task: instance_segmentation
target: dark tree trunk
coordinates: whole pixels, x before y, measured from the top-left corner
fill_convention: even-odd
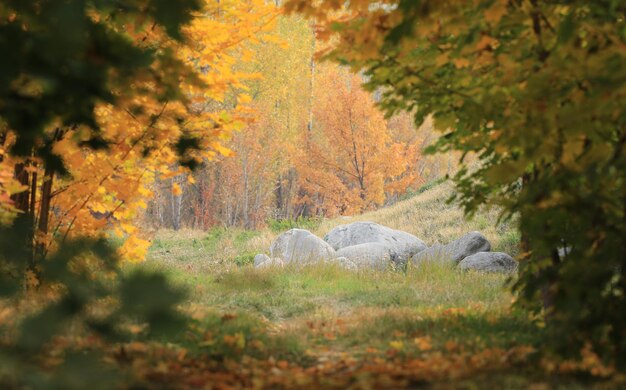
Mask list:
[[[41,190],[40,204],[40,208],[37,231],[41,235],[45,237],[49,231],[50,208],[52,197],[53,179],[54,175],[52,171],[49,167],[45,168],[43,182]],[[36,245],[36,254],[39,259],[45,256],[46,246],[44,242],[41,242]]]
[[[29,214],[30,184],[29,175],[25,163],[19,163],[15,165],[14,172],[14,176],[17,181],[28,188],[24,191],[11,196],[16,208],[22,212],[27,215]]]

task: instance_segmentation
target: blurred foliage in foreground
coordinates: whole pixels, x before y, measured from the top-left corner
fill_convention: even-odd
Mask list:
[[[175,307],[186,297],[183,291],[169,286],[164,275],[139,271],[122,275],[117,265],[119,260],[114,251],[105,241],[85,239],[65,242],[40,265],[38,275],[26,267],[28,256],[24,246],[16,245],[24,237],[26,226],[19,226],[19,217],[15,226],[0,228],[0,253],[2,308],[7,311],[15,310],[16,316],[2,321],[2,338],[0,342],[0,385],[16,388],[78,388],[83,387],[110,388],[123,377],[117,372],[119,366],[106,363],[105,354],[113,343],[147,340],[166,336],[170,337],[185,329],[186,319]],[[74,345],[77,339],[85,340],[85,345]]]
[[[90,179],[102,186],[111,177],[122,177],[121,163],[114,156],[125,162],[162,114],[151,115],[147,101],[165,109],[168,103],[185,103],[188,99],[180,84],[182,79],[202,85],[193,68],[180,59],[171,46],[183,40],[182,29],[202,7],[198,0],[185,0],[175,3],[159,0],[115,2],[74,0],[64,1],[49,0],[30,2],[8,0],[0,2],[0,48],[7,53],[0,62],[0,299],[2,310],[0,349],[0,388],[112,388],[123,376],[115,374],[116,366],[103,359],[108,346],[115,342],[160,337],[184,328],[185,318],[175,308],[185,295],[168,285],[163,276],[141,272],[125,275],[119,272],[117,253],[102,240],[67,235],[70,229],[85,222],[75,215],[69,221],[55,222],[53,218],[80,212],[100,222],[101,232],[119,209],[99,210],[88,204],[97,189],[82,187],[82,194],[71,199],[72,206],[63,208],[58,195],[72,192]],[[125,128],[142,132],[134,140],[127,136],[120,142],[103,130],[102,109],[109,109],[109,120],[114,107],[118,108]],[[192,145],[184,144],[183,133],[169,139],[181,157]],[[94,161],[96,151],[108,153],[106,172],[84,160]],[[101,193],[109,192],[109,199],[121,206],[129,200],[121,192],[102,188]],[[53,188],[55,176],[72,182],[62,187]],[[145,159],[157,148],[148,145],[139,152]],[[88,175],[81,179],[81,168],[89,169]],[[126,189],[136,190],[135,186],[125,184]],[[143,171],[134,182],[139,183],[146,167]]]
[[[322,35],[335,45],[327,52],[328,57],[364,71],[370,89],[381,92],[380,104],[391,115],[399,111],[412,111],[418,124],[433,114],[436,127],[444,133],[432,151],[445,152],[451,150],[477,155],[481,163],[479,170],[462,169],[456,176],[458,199],[470,216],[483,204],[503,206],[505,219],[519,214],[522,236],[521,277],[515,288],[525,304],[546,315],[555,351],[577,355],[587,343],[605,358],[626,367],[626,247],[626,35],[626,5],[622,0],[574,1],[520,0],[436,1],[393,0],[352,2],[289,0],[286,8],[314,17]]]

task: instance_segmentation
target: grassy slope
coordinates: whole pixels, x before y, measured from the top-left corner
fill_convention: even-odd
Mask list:
[[[205,354],[238,359],[245,355],[267,358],[285,359],[305,367],[315,367],[323,362],[334,361],[339,368],[349,358],[353,365],[371,361],[403,367],[403,362],[422,361],[442,368],[423,379],[416,370],[399,373],[398,378],[410,378],[404,384],[426,381],[442,384],[465,378],[475,384],[494,383],[508,387],[525,387],[533,381],[546,381],[543,377],[509,361],[519,346],[540,347],[540,330],[523,315],[510,309],[512,297],[505,287],[505,276],[460,272],[435,266],[398,272],[348,272],[331,266],[257,270],[247,263],[254,253],[266,251],[276,234],[270,231],[252,232],[233,230],[158,232],[146,263],[140,266],[167,271],[177,281],[190,289],[189,309],[212,330],[210,340],[192,342],[192,347]],[[492,243],[494,249],[516,254],[517,232],[509,225],[494,227],[498,213],[485,211],[470,222],[463,219],[461,211],[444,203],[451,190],[450,184],[442,184],[391,207],[356,217],[325,221],[314,231],[321,237],[334,226],[358,220],[371,220],[415,234],[431,245],[437,242],[445,243],[471,230],[481,230]],[[322,383],[335,377],[332,370],[320,375]],[[241,335],[246,341],[233,344],[231,335]],[[476,354],[487,354],[487,358],[475,360]]]
[[[497,211],[493,210],[480,213],[472,220],[465,220],[460,209],[445,203],[452,190],[450,184],[443,183],[409,199],[379,210],[352,217],[342,217],[324,221],[312,232],[322,237],[335,226],[356,221],[372,221],[414,234],[430,245],[449,242],[472,230],[480,231],[492,242],[492,251],[503,251],[515,256],[518,251],[519,234],[510,221],[496,226],[498,215]],[[186,230],[176,232],[170,231],[161,231],[156,234],[148,259],[175,268],[182,268],[188,271],[221,272],[235,268],[244,263],[249,262],[255,253],[268,253],[270,244],[278,234],[267,229],[262,231],[251,231],[215,229],[209,232]]]
[[[481,213],[471,220],[465,220],[461,209],[446,203],[451,194],[452,188],[451,183],[442,183],[409,199],[379,210],[354,217],[329,220],[324,222],[316,232],[321,236],[334,227],[341,224],[357,221],[373,221],[397,229],[409,232],[424,240],[429,246],[438,243],[447,243],[470,231],[477,230],[482,232],[492,244],[494,251],[504,251],[516,256],[518,249],[519,235],[510,222],[496,225],[499,214],[495,209]]]

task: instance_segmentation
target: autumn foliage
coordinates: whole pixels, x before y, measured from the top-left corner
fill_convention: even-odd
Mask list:
[[[457,192],[454,196],[471,216],[487,204],[503,208],[503,218],[519,218],[522,237],[521,276],[515,287],[521,302],[538,314],[547,316],[553,351],[568,355],[578,353],[589,344],[608,360],[626,367],[626,315],[617,309],[626,303],[626,250],[623,242],[626,230],[626,112],[625,75],[626,55],[626,6],[623,1],[577,1],[557,2],[541,0],[515,1],[502,0],[460,1],[358,1],[351,2],[288,0],[286,9],[309,16],[317,21],[321,35],[331,43],[325,55],[366,74],[368,90],[383,90],[381,105],[388,114],[413,110],[418,123],[431,116],[442,135],[431,152],[458,151],[463,157],[473,154],[479,157],[476,167],[464,167],[456,174]]]
[[[599,378],[613,377],[626,366],[626,93],[626,6],[620,1],[477,0],[473,1],[339,0],[128,0],[7,0],[0,2],[0,235],[0,388],[147,387],[351,387],[412,387],[533,365],[540,375],[583,373]],[[195,252],[218,248],[216,241],[227,231],[221,250],[253,239],[270,240],[268,225],[282,229],[304,221],[312,226],[329,217],[348,217],[394,204],[429,182],[437,184],[453,175],[457,189],[449,202],[456,201],[470,218],[490,206],[501,211],[500,221],[518,226],[507,240],[520,248],[520,274],[509,279],[513,296],[493,293],[504,277],[409,266],[397,273],[348,273],[334,266],[254,270],[248,266],[256,253],[241,253],[216,274],[165,249],[169,263],[134,264],[146,259],[154,230],[193,228],[198,235],[183,244]],[[191,295],[209,299],[223,314],[197,309],[183,288],[155,270],[163,265],[190,277]],[[490,293],[498,315],[468,301]],[[341,308],[333,313],[324,312],[326,299]],[[230,307],[256,312],[249,318]]]
[[[318,76],[314,110],[316,121],[313,131],[303,132],[300,142],[302,147],[297,162],[300,183],[306,195],[301,199],[314,213],[323,215],[354,214],[383,205],[392,195],[405,192],[409,188],[414,188],[421,183],[416,167],[420,152],[418,142],[399,142],[390,128],[389,123],[375,106],[373,96],[362,88],[363,78],[337,66],[324,66]]]
[[[438,161],[424,159],[421,152],[432,140],[432,125],[417,130],[409,116],[399,115],[387,120],[378,109],[373,95],[362,88],[363,78],[335,64],[320,64],[316,54],[320,44],[309,21],[295,16],[278,18],[276,29],[263,43],[245,48],[253,53],[251,62],[239,64],[237,69],[263,76],[244,83],[254,119],[244,130],[231,133],[232,139],[225,144],[233,153],[209,162],[193,173],[191,183],[184,176],[161,176],[155,188],[155,198],[149,205],[144,221],[150,226],[172,228],[189,227],[205,229],[215,226],[237,226],[248,228],[264,226],[268,220],[355,214],[390,203],[409,190],[419,187],[425,180],[444,173]],[[172,194],[170,190],[174,184],[181,189],[182,194]]]
[[[169,178],[188,172],[188,168],[230,153],[224,144],[232,132],[243,128],[250,120],[249,96],[242,93],[247,88],[245,81],[260,77],[255,72],[239,71],[235,64],[250,60],[252,42],[247,48],[242,43],[262,39],[271,29],[279,11],[262,1],[229,1],[217,3],[208,1],[198,5],[188,24],[180,28],[178,40],[174,40],[156,24],[149,26],[147,21],[128,22],[120,36],[135,50],[156,50],[168,58],[158,57],[120,91],[113,101],[97,101],[93,108],[93,116],[88,122],[65,125],[53,117],[33,143],[33,152],[23,156],[13,153],[3,158],[2,167],[12,172],[21,186],[11,182],[7,172],[3,170],[3,208],[5,217],[15,208],[33,220],[37,233],[34,240],[41,248],[48,248],[59,239],[64,240],[76,236],[97,236],[110,229],[126,241],[119,252],[127,260],[143,260],[148,243],[134,224],[140,211],[147,207],[146,201],[152,196],[152,183],[157,179]],[[4,151],[21,147],[21,129],[12,129],[9,121],[1,132]],[[33,79],[19,92],[36,94],[37,79]],[[13,206],[6,197],[12,193],[17,204]],[[102,147],[87,147],[95,138]],[[106,15],[95,14],[95,20],[102,20]],[[176,194],[178,185],[169,188]]]

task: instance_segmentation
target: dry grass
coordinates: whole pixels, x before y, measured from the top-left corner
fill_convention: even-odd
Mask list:
[[[315,233],[321,236],[336,226],[357,221],[371,221],[416,235],[430,246],[437,243],[445,244],[471,231],[477,230],[484,234],[489,240],[494,251],[503,251],[517,256],[519,237],[511,222],[496,225],[499,214],[497,210],[487,210],[477,214],[472,220],[466,220],[460,207],[446,203],[453,190],[451,183],[447,182],[438,185],[414,197],[391,206],[375,211],[352,217],[345,217],[324,221]]]
[[[371,221],[414,234],[430,246],[437,243],[447,243],[471,231],[477,230],[484,234],[492,244],[492,250],[506,252],[514,256],[518,254],[519,234],[511,221],[497,225],[498,210],[489,210],[479,213],[471,220],[466,220],[461,209],[446,203],[453,189],[451,183],[442,183],[418,195],[389,207],[366,213],[362,215],[325,220],[312,232],[321,237],[336,226],[357,221]],[[163,230],[156,233],[149,256],[149,260],[155,260],[174,268],[183,267],[187,272],[221,272],[234,270],[239,266],[250,262],[256,253],[268,253],[270,245],[278,234],[268,229],[253,232],[236,229],[215,229],[208,232],[188,230],[174,231]]]
[[[268,229],[253,232],[234,229],[215,229],[208,232],[184,230],[178,232],[162,231],[157,233],[147,262],[141,266],[167,272],[190,290],[189,306],[201,310],[242,313],[265,322],[270,329],[307,347],[318,344],[359,354],[367,347],[383,348],[400,333],[412,337],[439,322],[441,314],[451,310],[461,310],[469,313],[462,323],[472,328],[467,337],[489,339],[493,327],[505,326],[510,322],[529,330],[528,323],[510,312],[511,295],[504,286],[508,277],[500,275],[458,272],[444,266],[433,264],[416,269],[410,266],[405,272],[382,272],[366,270],[352,273],[328,264],[309,267],[255,270],[249,263],[256,253],[267,253],[271,243],[278,234]],[[492,243],[494,249],[516,254],[517,236],[511,225],[496,226],[498,214],[494,211],[480,213],[471,221],[466,221],[460,208],[445,203],[452,191],[452,184],[443,183],[409,199],[379,210],[353,217],[342,217],[323,221],[313,232],[321,237],[336,226],[356,221],[372,221],[414,234],[430,245],[449,242],[472,230],[480,230]],[[512,331],[513,339],[497,336],[492,344],[510,343],[523,336],[517,331]],[[449,335],[444,332],[434,332],[433,337],[443,343]]]
[[[254,232],[235,229],[215,229],[207,232],[183,230],[157,232],[146,263],[129,266],[164,271],[177,283],[186,287],[189,292],[186,308],[198,321],[193,329],[200,339],[187,338],[179,342],[204,358],[241,360],[248,355],[271,361],[283,359],[306,368],[334,365],[334,361],[373,362],[395,366],[413,360],[436,358],[437,367],[447,367],[452,370],[471,361],[470,357],[500,351],[496,358],[505,361],[518,347],[529,351],[541,349],[543,333],[527,314],[511,307],[513,297],[506,287],[508,277],[503,275],[460,272],[446,266],[429,263],[416,268],[409,265],[405,271],[348,271],[329,264],[256,270],[250,263],[256,253],[266,252],[277,234],[268,229]],[[313,232],[321,237],[335,226],[356,221],[369,220],[414,234],[430,245],[449,242],[472,230],[481,231],[491,242],[494,250],[516,254],[519,236],[511,224],[496,226],[498,211],[483,211],[470,221],[465,220],[460,209],[445,203],[452,191],[452,184],[444,183],[390,207],[358,216],[325,220]],[[536,381],[543,382],[548,376],[527,359],[520,364],[503,369],[467,368],[462,375],[468,388],[527,388]],[[455,387],[457,378],[446,382],[445,378],[426,378],[435,385]],[[335,375],[344,376],[344,372],[340,370]]]

